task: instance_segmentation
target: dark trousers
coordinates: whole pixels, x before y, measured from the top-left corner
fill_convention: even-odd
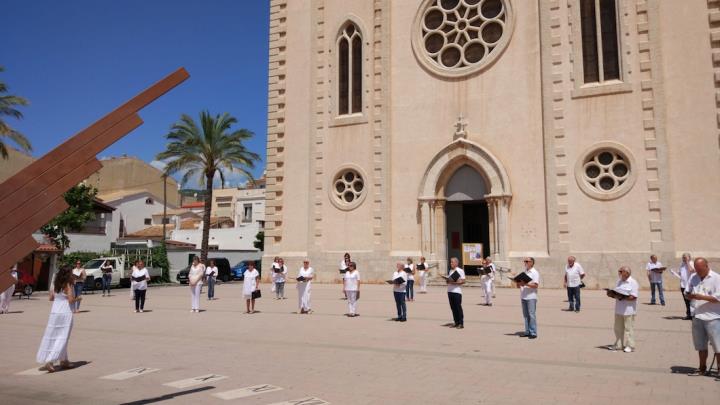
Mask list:
[[[405,300],[405,292],[394,292],[394,296],[397,310],[397,318],[405,321],[407,310]]]
[[[690,305],[690,301],[688,300],[687,299],[684,293],[684,289],[680,287],[680,291],[683,297],[684,302],[686,307],[686,317],[691,317]]]
[[[567,292],[569,307],[568,309],[571,311],[579,311],[581,302],[580,299],[580,286],[576,287],[567,287]]]
[[[209,277],[207,278],[208,284],[208,299],[212,299],[214,298],[215,278],[213,277]]]
[[[135,308],[135,310],[143,310],[146,296],[146,290],[134,290]]]
[[[464,325],[464,318],[462,306],[462,293],[456,293],[448,292],[448,296],[449,302],[453,317],[454,323],[456,326],[460,325]]]
[[[107,290],[108,295],[110,292],[110,285],[112,278],[112,274],[107,273],[109,274],[103,274],[102,277],[102,282],[103,293],[104,295]]]
[[[407,280],[406,289],[406,298],[411,300],[414,299],[414,280]]]

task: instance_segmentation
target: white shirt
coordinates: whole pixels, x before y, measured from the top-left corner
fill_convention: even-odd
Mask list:
[[[407,264],[406,263],[405,268],[408,268],[409,267],[411,271],[410,273],[407,273],[407,279],[410,280],[415,280],[412,271],[414,271],[415,267],[414,264]]]
[[[393,291],[396,292],[406,293],[406,289],[407,273],[403,270],[401,271],[396,271],[393,273],[392,280],[394,280],[400,277],[403,279],[403,283],[397,284],[393,283]]]
[[[303,267],[301,267],[298,272],[298,277],[306,277],[304,278],[312,277],[314,274],[314,270],[311,266],[306,269]],[[312,280],[306,280],[305,283],[310,284]]]
[[[565,266],[565,272],[567,279],[567,287],[571,287],[571,288],[580,286],[582,280],[581,276],[586,275],[582,267],[579,263],[575,262],[572,267]]]
[[[688,282],[690,278],[695,272],[693,264],[691,262],[685,263],[683,262],[679,268],[679,273],[674,272],[676,271],[671,270],[672,274],[676,276],[676,277],[680,279],[680,284],[682,289],[685,290],[688,285]]]
[[[662,273],[655,272],[650,270],[653,269],[663,267],[661,262],[657,261],[656,263],[648,262],[646,267],[650,280],[651,283],[661,283],[662,281]]]
[[[248,296],[252,294],[256,289],[257,285],[256,280],[259,275],[259,273],[256,268],[251,271],[247,269],[243,274],[244,279],[243,282],[243,294]]]
[[[131,276],[132,278],[136,278],[144,276],[146,278],[142,281],[134,281],[133,279],[132,288],[134,290],[147,290],[147,280],[150,276],[148,271],[144,266],[141,270],[136,267],[134,267]]]
[[[635,315],[637,312],[637,299],[633,300],[628,300],[626,299],[620,300],[615,299],[615,314],[624,316]],[[636,280],[630,277],[626,280],[619,279],[616,284],[615,290],[637,298],[639,295],[639,285]]]
[[[213,266],[208,266],[205,271],[205,275],[208,276],[217,277],[218,273],[218,268]]]
[[[358,270],[348,271],[344,274],[345,291],[358,291],[359,288],[360,274]]]
[[[537,288],[532,288],[526,285],[521,287],[521,300],[528,300],[537,299]],[[533,267],[524,271],[531,279],[530,283],[537,283],[539,289],[540,283],[540,276],[538,271]]]
[[[346,264],[344,259],[340,262],[340,266],[339,269],[342,270],[346,270],[348,268],[347,264]]]
[[[461,285],[453,284],[448,284],[447,289],[448,292],[462,294],[462,290]],[[466,277],[463,269],[459,267],[455,267],[457,268],[452,269],[450,273],[450,276],[453,272],[457,272],[460,276],[457,281],[459,282],[466,279]]]
[[[710,270],[707,276],[702,281],[697,273],[693,274],[689,280],[689,284],[686,290],[693,293],[712,296],[720,300],[720,274]],[[700,300],[691,300],[695,318],[705,321],[720,319],[720,303],[711,302]]]
[[[288,266],[282,265],[282,268],[279,264],[275,263],[273,265],[273,269],[272,278],[274,283],[281,283],[286,282],[286,276],[288,272],[287,267]],[[275,272],[275,269],[282,269],[282,271],[280,272]]]
[[[200,262],[197,266],[193,265],[191,265],[188,276],[189,278],[196,277],[201,274],[205,274],[205,266],[201,263]],[[198,280],[198,284],[202,284],[202,279]]]
[[[481,277],[481,281],[482,280],[486,282],[493,280],[494,280],[496,270],[495,267],[494,263],[491,263],[485,267],[490,267],[491,271],[489,274],[486,274]]]

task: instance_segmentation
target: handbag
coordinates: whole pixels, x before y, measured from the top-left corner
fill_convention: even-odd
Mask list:
[[[254,299],[261,298],[261,290],[257,289],[259,290],[254,290],[251,295],[251,298]]]
[[[586,287],[585,283],[581,281],[580,286],[579,284],[579,288],[584,288]]]

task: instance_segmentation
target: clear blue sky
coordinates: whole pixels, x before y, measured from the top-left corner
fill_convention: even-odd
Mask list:
[[[23,0],[2,2],[2,11],[0,62],[7,69],[0,76],[10,87],[10,93],[26,97],[32,104],[22,109],[25,117],[20,121],[9,118],[8,123],[28,137],[33,145],[33,155],[39,157],[153,83],[181,66],[187,68],[191,78],[141,111],[143,125],[101,153],[98,157],[127,154],[151,162],[156,154],[164,149],[166,132],[183,112],[195,117],[205,108],[213,114],[227,112],[239,119],[238,128],[245,127],[256,134],[247,147],[264,158],[253,173],[258,177],[264,168],[266,132],[268,33],[269,0],[124,0],[120,1],[102,0]]]

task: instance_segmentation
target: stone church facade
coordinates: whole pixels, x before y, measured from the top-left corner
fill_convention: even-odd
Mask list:
[[[396,261],[424,256],[444,272],[449,257],[462,255],[463,243],[479,243],[498,265],[518,271],[523,257],[533,256],[547,286],[560,286],[566,257],[573,254],[586,269],[589,287],[608,287],[616,278],[617,267],[628,264],[642,284],[647,282],[643,269],[651,252],[675,268],[683,252],[720,259],[720,1],[708,0],[271,0],[266,222],[264,268],[279,254],[294,272],[306,256],[322,281],[337,280],[342,253],[349,252],[366,280],[386,280]]]

